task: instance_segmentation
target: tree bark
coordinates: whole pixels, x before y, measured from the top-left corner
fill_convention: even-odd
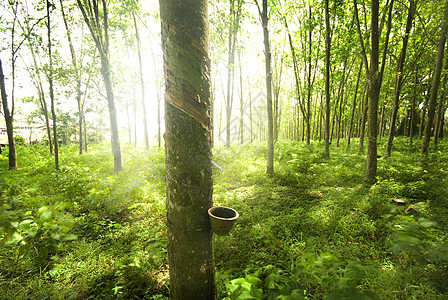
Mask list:
[[[212,235],[207,211],[212,205],[211,135],[210,108],[210,65],[209,54],[208,0],[159,0],[162,26],[162,46],[164,55],[165,93],[165,135],[168,247],[170,282],[170,299],[215,299],[216,295]]]
[[[429,146],[431,131],[433,123],[437,101],[438,87],[439,87],[442,68],[443,62],[444,51],[446,42],[446,36],[448,29],[448,1],[446,1],[445,4],[444,14],[442,22],[440,37],[438,47],[437,57],[434,70],[434,74],[430,97],[429,101],[427,121],[425,126],[421,149],[421,157],[424,157],[427,153]]]
[[[325,46],[326,51],[325,56],[325,92],[326,106],[325,110],[326,114],[325,123],[325,151],[324,153],[325,157],[330,157],[329,144],[330,146],[330,62],[331,40],[330,32],[329,9],[329,0],[325,0],[325,31],[326,29]]]
[[[9,153],[8,157],[9,163],[9,170],[17,169],[17,157],[13,129],[13,118],[9,110],[6,91],[5,82],[5,77],[3,71],[1,59],[0,60],[0,84],[2,103],[7,132],[8,142]]]
[[[379,33],[378,26],[379,4],[379,0],[371,0],[371,51],[369,79],[370,86],[369,93],[368,129],[368,142],[367,165],[365,180],[367,183],[372,184],[376,182],[377,166],[377,141],[378,125],[377,127],[378,119],[378,107],[380,88],[381,88],[378,68],[379,66]]]

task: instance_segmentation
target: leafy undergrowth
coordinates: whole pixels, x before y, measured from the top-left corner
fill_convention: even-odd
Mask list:
[[[396,138],[391,158],[378,160],[378,183],[370,187],[363,184],[365,169],[365,155],[358,155],[354,146],[348,153],[344,147],[331,149],[331,159],[323,158],[323,145],[316,143],[310,148],[300,143],[282,141],[276,143],[275,176],[265,176],[265,147],[262,143],[214,149],[214,161],[225,170],[214,169],[214,205],[231,206],[241,214],[229,237],[215,236],[215,255],[217,274],[218,299],[444,299],[448,296],[448,178],[448,144],[444,140],[421,163],[417,142],[411,148],[405,139]],[[168,299],[169,285],[166,246],[164,164],[164,149],[151,148],[149,152],[132,148],[123,148],[124,171],[117,175],[111,172],[113,162],[107,145],[92,147],[87,154],[77,155],[75,146],[62,148],[60,172],[54,171],[52,158],[44,146],[19,147],[20,170],[7,172],[7,157],[0,155],[0,235],[0,298],[23,299]],[[393,199],[403,200],[406,205],[397,205]]]

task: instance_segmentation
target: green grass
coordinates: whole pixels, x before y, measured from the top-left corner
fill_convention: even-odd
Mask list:
[[[265,145],[261,143],[214,149],[214,161],[225,170],[214,169],[214,204],[233,207],[241,214],[230,236],[215,238],[215,256],[219,299],[340,299],[448,299],[448,263],[448,143],[442,140],[437,150],[432,150],[424,162],[420,162],[418,146],[408,147],[406,139],[396,138],[391,158],[378,160],[378,183],[371,187],[364,184],[365,155],[358,155],[354,146],[348,153],[344,147],[332,147],[330,160],[323,157],[323,145],[314,142],[310,148],[301,143],[278,141],[275,148],[275,176],[265,176]],[[22,147],[18,149],[19,171],[7,171],[7,156],[0,156],[0,238],[0,298],[13,299],[168,299],[169,289],[166,243],[165,214],[164,149],[152,148],[147,151],[123,146],[124,171],[117,175],[112,172],[113,163],[108,145],[97,145],[81,156],[77,155],[75,145],[61,148],[61,172],[54,171],[52,158],[44,146]],[[397,207],[392,198],[406,200],[406,205]],[[419,212],[415,216],[404,211],[411,205]]]

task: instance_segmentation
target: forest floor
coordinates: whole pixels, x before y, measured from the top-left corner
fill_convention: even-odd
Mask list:
[[[265,145],[261,143],[214,148],[214,161],[225,170],[214,169],[214,204],[232,207],[239,212],[240,217],[229,236],[215,236],[215,256],[218,299],[448,299],[448,141],[442,140],[422,163],[419,154],[419,140],[410,146],[406,138],[396,138],[391,158],[378,160],[378,182],[371,187],[363,183],[365,171],[365,155],[358,155],[355,143],[348,152],[345,146],[332,146],[330,159],[323,157],[323,145],[316,142],[308,147],[302,143],[278,141],[275,148],[275,175],[265,175]],[[113,162],[108,145],[92,146],[88,153],[77,155],[76,145],[61,147],[61,171],[55,171],[53,161],[45,146],[18,146],[19,171],[7,171],[7,155],[0,157],[0,299],[168,299],[169,289],[166,243],[165,211],[164,150],[154,147],[147,151],[126,146],[122,149],[124,171],[118,174],[111,173]],[[384,149],[380,141],[379,154]],[[405,205],[396,204],[401,199]]]

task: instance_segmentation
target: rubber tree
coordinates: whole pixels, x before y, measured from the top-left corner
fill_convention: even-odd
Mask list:
[[[109,35],[108,14],[106,0],[77,0],[77,4],[82,13],[85,22],[88,27],[100,56],[101,62],[101,71],[106,91],[110,121],[111,139],[111,144],[114,160],[114,171],[119,173],[122,169],[121,149],[120,146],[117,119],[114,96],[110,75],[109,46]]]
[[[82,100],[81,82],[82,77],[81,74],[82,62],[78,68],[78,63],[71,35],[71,31],[68,23],[68,19],[65,13],[64,7],[63,0],[59,0],[64,26],[66,30],[66,35],[69,46],[71,57],[71,61],[73,66],[74,72],[74,78],[76,83],[75,87],[76,93],[76,99],[78,110],[79,149],[79,154],[83,154],[83,132],[86,128],[83,129],[84,111],[84,104]]]
[[[370,71],[368,74],[369,85],[368,122],[368,137],[367,160],[367,164],[365,181],[370,184],[376,182],[377,166],[377,145],[378,125],[377,127],[378,119],[378,106],[380,90],[381,86],[379,72],[379,37],[380,37],[378,25],[379,11],[379,0],[371,0],[371,48],[370,67]]]
[[[144,134],[145,150],[149,150],[148,128],[146,103],[145,102],[145,87],[143,73],[143,66],[141,52],[141,45],[140,36],[138,28],[136,19],[135,14],[136,13],[132,12],[134,24],[136,41],[137,43],[137,50],[139,61],[139,73],[140,77],[141,93],[142,104],[143,120]]]
[[[5,28],[10,31],[10,35],[11,75],[11,85],[10,104],[8,103],[5,84],[5,78],[2,66],[0,60],[0,72],[1,94],[3,110],[7,131],[9,154],[8,153],[9,166],[9,170],[17,169],[17,156],[14,138],[13,121],[14,123],[15,94],[15,83],[16,61],[19,55],[19,51],[21,46],[30,33],[32,31],[24,32],[25,37],[21,41],[16,38],[20,35],[17,31],[17,24],[20,24],[18,17],[19,5],[19,1],[9,1],[9,7],[12,11],[13,19],[9,26]],[[40,21],[39,19],[36,24]]]
[[[268,14],[268,5],[267,0],[262,0],[262,6],[261,8],[257,0],[254,0],[257,6],[260,17],[263,30],[264,44],[265,61],[266,81],[266,98],[268,123],[267,144],[267,163],[266,174],[274,174],[274,164],[273,160],[274,150],[273,127],[273,121],[272,98],[272,83],[271,60],[271,55],[269,35],[268,24],[269,19]]]
[[[399,58],[397,65],[397,69],[395,78],[395,82],[393,98],[393,106],[391,119],[390,123],[388,139],[385,150],[384,158],[391,156],[392,145],[395,133],[397,116],[399,107],[399,103],[403,81],[403,73],[405,64],[407,48],[409,37],[411,30],[417,3],[413,0],[410,0],[406,25],[405,33],[403,37],[403,43]]]
[[[437,56],[435,64],[433,82],[432,81],[431,92],[429,101],[428,114],[426,124],[424,130],[424,134],[422,142],[421,151],[421,157],[425,156],[428,150],[435,111],[437,104],[437,100],[438,88],[440,84],[440,81],[442,70],[444,53],[446,41],[446,37],[448,29],[448,1],[446,1],[445,6],[444,13],[442,21],[439,41],[438,46]]]
[[[162,43],[164,62],[165,94],[165,137],[166,189],[168,252],[170,283],[170,299],[215,299],[216,295],[212,234],[207,212],[212,205],[211,138],[210,98],[209,22],[208,21],[208,0],[159,0],[160,8]]]
[[[324,153],[325,157],[330,157],[330,70],[331,38],[331,32],[329,14],[329,1],[325,0],[325,104],[326,102],[325,109],[325,151]]]
[[[228,52],[227,75],[227,81],[226,104],[226,147],[230,147],[231,141],[230,133],[231,125],[231,115],[233,104],[233,100],[235,59],[235,53],[237,45],[238,33],[240,25],[240,21],[243,1],[239,0],[231,0],[230,3],[230,12],[229,10],[230,20],[228,36]]]
[[[49,69],[47,74],[49,85],[49,91],[51,106],[51,111],[53,124],[52,125],[53,130],[54,152],[55,169],[59,171],[59,152],[57,132],[57,121],[54,102],[55,102],[54,97],[53,78],[54,74],[53,69],[52,43],[51,38],[51,12],[54,6],[49,0],[46,1],[47,21],[47,31],[48,43]]]
[[[6,126],[8,139],[9,154],[8,155],[9,165],[9,169],[12,170],[17,169],[17,157],[13,131],[13,116],[9,109],[7,98],[5,83],[5,78],[4,74],[1,59],[0,61],[0,83],[1,97]]]

